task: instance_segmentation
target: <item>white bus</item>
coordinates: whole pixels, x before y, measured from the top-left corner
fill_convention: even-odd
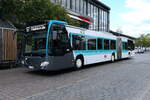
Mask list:
[[[50,70],[58,70],[72,67],[81,68],[82,66],[96,63],[110,61],[114,62],[114,61],[119,59],[131,57],[133,53],[132,51],[133,49],[133,42],[129,39],[126,37],[120,36],[116,36],[111,33],[105,32],[101,32],[89,30],[82,28],[67,25],[67,22],[52,20],[45,23],[45,24],[30,26],[26,28],[26,44],[25,48],[24,59],[22,60],[22,64],[31,69]]]

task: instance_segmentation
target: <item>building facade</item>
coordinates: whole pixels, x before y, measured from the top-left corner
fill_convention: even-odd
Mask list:
[[[88,27],[87,28],[92,30],[99,31],[104,31],[108,32],[109,30],[109,14],[110,8],[104,4],[97,0],[52,0],[50,1],[56,4],[58,4],[65,8],[68,12],[68,15],[73,18],[77,20],[79,20],[84,23],[87,23]]]

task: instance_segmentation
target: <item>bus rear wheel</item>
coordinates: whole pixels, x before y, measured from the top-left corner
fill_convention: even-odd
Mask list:
[[[83,60],[81,58],[77,58],[75,62],[75,66],[78,70],[79,69],[83,66]]]
[[[111,57],[111,62],[114,62],[115,60],[115,56],[113,54]]]

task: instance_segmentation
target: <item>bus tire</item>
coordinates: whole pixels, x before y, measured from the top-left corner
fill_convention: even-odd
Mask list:
[[[115,60],[115,55],[113,53],[111,57],[111,62],[114,62]]]
[[[83,67],[84,63],[83,65],[83,59],[78,57],[75,61],[75,66],[78,70],[79,69],[82,67]]]

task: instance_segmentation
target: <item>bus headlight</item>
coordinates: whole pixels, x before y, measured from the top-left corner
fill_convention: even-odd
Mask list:
[[[49,64],[49,62],[47,61],[43,61],[45,62],[42,62],[40,66],[43,67],[50,65]]]
[[[24,66],[25,62],[23,59],[21,62]]]

